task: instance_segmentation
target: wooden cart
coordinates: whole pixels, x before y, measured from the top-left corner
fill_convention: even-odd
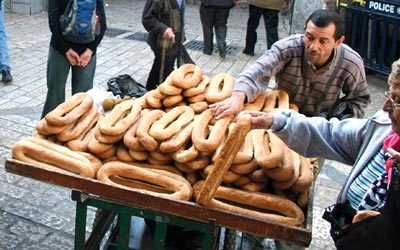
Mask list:
[[[105,231],[111,224],[111,219],[117,215],[119,216],[119,242],[118,249],[128,249],[130,222],[131,216],[136,216],[156,220],[156,228],[153,243],[153,249],[164,249],[167,224],[177,225],[205,233],[203,244],[203,249],[215,249],[220,228],[223,227],[247,233],[292,243],[301,246],[309,246],[312,235],[312,208],[313,186],[310,190],[310,201],[305,215],[306,220],[303,226],[297,227],[262,221],[221,210],[205,207],[195,203],[162,198],[144,193],[139,190],[135,191],[124,189],[109,185],[95,179],[86,178],[72,173],[54,171],[10,159],[5,162],[6,171],[22,176],[68,188],[72,190],[72,198],[76,203],[75,249],[90,249],[94,246],[98,246],[100,240],[104,237]],[[94,228],[87,241],[85,235],[87,209],[88,206],[96,207],[107,211],[105,219],[99,224],[99,228]]]

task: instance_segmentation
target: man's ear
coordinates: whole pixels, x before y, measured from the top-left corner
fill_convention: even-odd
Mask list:
[[[345,36],[343,36],[339,38],[336,42],[335,48],[339,47],[344,41],[345,40]]]

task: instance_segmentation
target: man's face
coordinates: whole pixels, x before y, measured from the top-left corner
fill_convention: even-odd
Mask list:
[[[389,88],[390,93],[387,98],[383,105],[383,110],[387,111],[392,123],[392,128],[396,133],[400,135],[400,85],[391,84]]]
[[[334,37],[336,28],[334,24],[332,23],[327,26],[323,28],[317,26],[310,20],[307,24],[306,28],[305,33],[304,41],[307,54],[307,60],[315,65],[315,66],[320,67],[327,63],[332,53],[333,49],[338,47],[344,40],[344,37],[342,37],[336,41]]]

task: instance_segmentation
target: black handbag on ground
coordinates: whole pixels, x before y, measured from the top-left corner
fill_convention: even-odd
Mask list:
[[[355,211],[351,212],[352,208],[347,204],[337,204],[326,209],[323,218],[331,223],[331,235],[338,250],[352,250],[356,249],[371,250],[378,250],[382,249],[389,250],[393,250],[400,249],[400,172],[397,166],[399,164],[394,164],[392,171],[392,179],[389,185],[389,189],[386,195],[386,200],[385,205],[379,210],[380,214],[375,216],[371,216],[360,221],[351,224],[351,220],[355,213]]]
[[[112,92],[115,96],[119,95],[122,98],[126,96],[136,97],[140,97],[144,95],[147,91],[147,89],[141,84],[132,78],[130,75],[124,74],[125,75],[120,75],[116,77],[110,78],[107,82],[108,90]]]

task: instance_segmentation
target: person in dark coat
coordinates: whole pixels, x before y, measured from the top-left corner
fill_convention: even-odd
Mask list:
[[[44,108],[42,112],[42,118],[49,112],[65,101],[65,87],[70,69],[72,73],[71,81],[72,87],[72,94],[80,92],[84,92],[92,88],[93,84],[96,65],[96,52],[97,48],[104,36],[106,28],[106,18],[103,0],[96,0],[96,6],[95,11],[100,28],[93,41],[88,43],[74,43],[66,40],[62,33],[60,22],[60,16],[65,12],[69,0],[52,0],[48,2],[48,20],[50,29],[52,34],[50,42],[47,66],[47,86],[48,90]]]
[[[166,78],[174,69],[174,65],[183,44],[184,38],[184,22],[183,18],[184,14],[184,0],[161,0],[157,1],[151,0],[147,0],[142,15],[142,23],[145,29],[149,32],[147,41],[154,53],[155,58],[148,78],[146,86],[147,90],[155,89],[159,84],[163,82]],[[164,69],[162,73],[163,79],[160,79],[160,73],[162,57],[162,48],[163,42],[169,47],[165,50]],[[178,67],[181,63],[178,59]]]
[[[237,4],[238,0],[201,0],[200,11],[199,9],[203,32],[204,45],[203,54],[211,55],[213,51],[213,29],[215,29],[216,40],[219,53],[221,58],[225,58],[226,54],[226,47],[227,25],[228,18],[230,13],[230,9]]]

